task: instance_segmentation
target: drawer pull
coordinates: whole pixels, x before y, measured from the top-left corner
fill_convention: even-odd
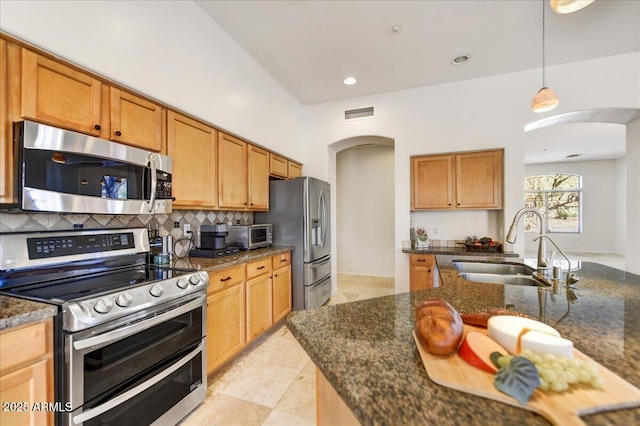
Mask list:
[[[265,266],[263,265],[258,267],[257,266],[257,270],[260,270],[265,268]]]
[[[233,277],[229,276],[225,278],[221,278],[220,281],[222,282],[227,281],[233,279],[231,278]]]
[[[418,262],[424,262],[427,260],[425,259],[417,259]]]

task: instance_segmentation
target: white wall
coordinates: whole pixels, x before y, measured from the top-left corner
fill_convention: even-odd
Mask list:
[[[620,205],[619,201],[626,192],[626,186],[618,186],[619,182],[618,160],[603,160],[601,161],[581,161],[561,163],[538,164],[525,166],[525,176],[532,176],[546,174],[574,174],[582,176],[582,233],[577,234],[561,233],[550,234],[550,236],[560,247],[564,251],[608,253],[616,253],[618,240],[624,241],[625,217],[625,205]],[[526,251],[536,251],[538,243],[531,240],[537,235],[537,232],[523,232]]]
[[[524,169],[524,125],[549,115],[583,109],[611,107],[629,107],[636,108],[640,106],[640,52],[551,67],[547,67],[547,82],[560,95],[561,103],[556,110],[542,115],[532,113],[529,108],[531,99],[539,88],[540,70],[532,70],[390,93],[306,107],[305,128],[308,158],[314,159],[306,164],[306,172],[335,184],[335,153],[328,147],[336,141],[363,135],[377,135],[393,139],[395,143],[395,217],[396,291],[408,291],[408,257],[401,252],[401,241],[407,239],[410,225],[410,155],[482,149],[505,148],[505,170],[504,213],[496,218],[498,239],[502,241],[515,212],[522,206]],[[456,235],[457,217],[453,215],[436,215],[428,218],[429,226],[438,226],[442,236]],[[343,110],[374,105],[376,117],[372,119],[344,122]],[[492,233],[491,220],[479,217],[470,218],[478,234]],[[508,245],[507,249],[523,253],[524,243],[521,237],[514,246]],[[334,244],[331,251],[339,257],[339,248]]]
[[[393,277],[395,272],[394,241],[394,152],[393,147],[381,145],[354,146],[336,154],[336,174],[337,256],[337,269],[339,273],[388,277]],[[361,143],[367,143],[367,138],[362,138]]]
[[[640,119],[637,119],[627,125],[626,150],[626,180],[627,184],[626,189],[626,200],[627,204],[626,213],[626,228],[625,232],[627,236],[625,243],[626,265],[625,270],[636,274],[640,274]]]
[[[190,1],[1,1],[0,5],[0,29],[81,66],[263,146],[302,162],[306,162],[302,143],[301,120],[301,106],[293,97],[196,4]]]
[[[625,254],[626,236],[626,214],[627,210],[626,193],[626,184],[627,186],[626,176],[627,172],[626,167],[626,161],[625,157],[620,159],[616,160],[616,170],[615,187],[619,189],[616,192],[616,205],[619,207],[614,210],[614,216],[615,230],[613,234],[614,240],[614,253],[621,254]]]

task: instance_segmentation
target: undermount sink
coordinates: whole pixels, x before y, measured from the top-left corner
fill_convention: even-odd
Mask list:
[[[544,286],[546,285],[542,282],[529,275],[502,274],[486,273],[463,272],[458,275],[464,279],[471,281],[483,283],[525,286]]]
[[[514,275],[532,275],[535,271],[534,269],[526,265],[522,264],[489,263],[481,262],[459,261],[454,261],[453,264],[458,271],[462,273],[498,274],[503,275],[503,274]]]
[[[454,261],[453,265],[459,272],[460,277],[467,280],[476,282],[497,284],[527,286],[545,286],[545,283],[533,277],[534,269],[524,264],[514,264],[466,261]]]

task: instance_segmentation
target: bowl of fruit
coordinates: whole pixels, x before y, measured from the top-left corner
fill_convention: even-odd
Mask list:
[[[490,237],[486,237],[478,238],[474,235],[475,236],[467,236],[463,244],[465,245],[467,251],[474,252],[502,252],[502,244],[498,242],[494,241]]]

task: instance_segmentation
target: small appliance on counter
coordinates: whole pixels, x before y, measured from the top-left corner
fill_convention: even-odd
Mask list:
[[[216,258],[240,253],[238,247],[228,247],[226,239],[229,233],[228,230],[228,225],[220,223],[221,224],[209,225],[202,225],[200,229],[200,247],[192,250],[189,252],[189,256],[194,257]]]
[[[238,225],[229,227],[229,235],[227,241],[229,245],[248,251],[259,248],[267,247],[271,246],[273,241],[271,224],[257,224],[253,225]]]

